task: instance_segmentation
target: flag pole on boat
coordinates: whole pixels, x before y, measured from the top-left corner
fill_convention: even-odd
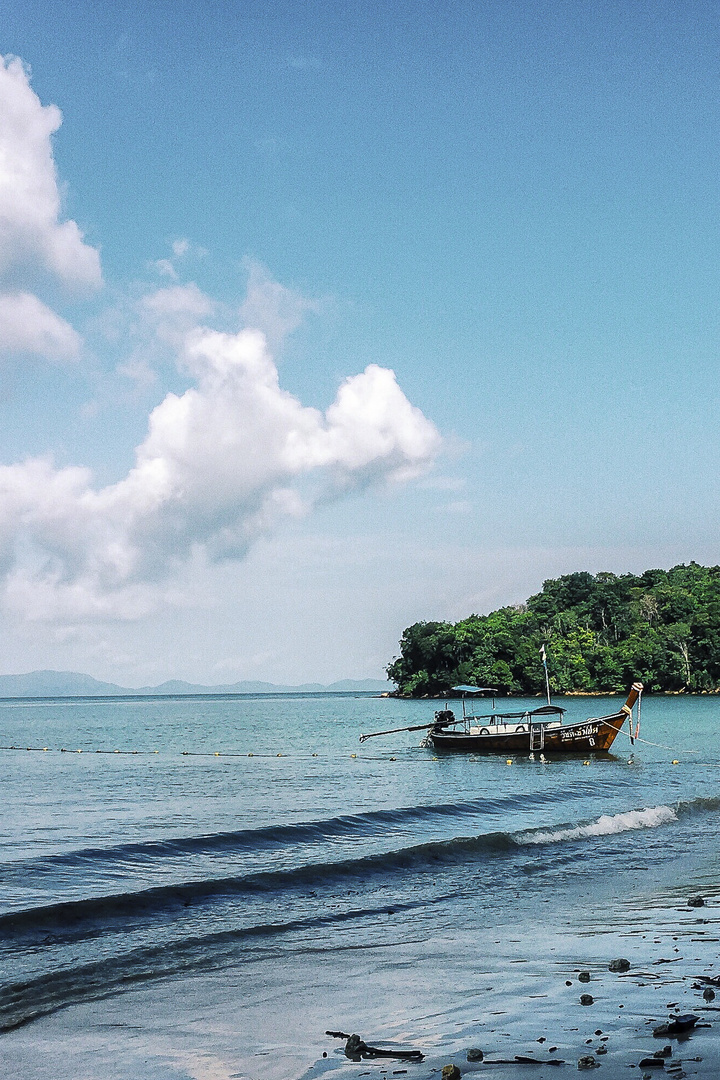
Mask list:
[[[551,703],[548,670],[546,656],[546,648],[544,642],[540,649],[540,654],[544,668],[546,688],[547,704],[550,705]]]

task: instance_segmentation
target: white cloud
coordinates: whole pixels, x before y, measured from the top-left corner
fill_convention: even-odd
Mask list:
[[[186,285],[172,286],[158,290],[144,297],[141,302],[142,308],[159,319],[185,317],[193,319],[201,318],[211,313],[214,307],[213,303],[193,282]]]
[[[277,350],[288,335],[299,326],[307,311],[317,311],[319,307],[317,302],[304,297],[298,292],[285,286],[274,280],[267,269],[257,261],[248,258],[243,261],[248,273],[246,297],[240,309],[240,314],[245,326],[262,330],[272,350]]]
[[[194,566],[243,557],[258,538],[271,532],[281,520],[306,514],[317,503],[372,484],[404,481],[424,470],[439,450],[440,438],[434,426],[404,397],[392,372],[370,363],[362,373],[346,379],[326,413],[307,407],[281,387],[268,344],[278,346],[316,304],[274,281],[260,264],[248,262],[248,296],[240,312],[248,329],[229,334],[198,325],[211,316],[227,320],[228,312],[191,284],[177,282],[176,261],[201,252],[180,238],[172,246],[172,257],[155,264],[171,281],[133,304],[127,302],[114,336],[127,324],[127,348],[116,370],[147,386],[156,379],[153,364],[171,360],[194,384],[182,394],[169,393],[150,415],[147,437],[136,449],[135,465],[120,482],[98,489],[90,470],[77,467],[57,468],[48,457],[0,467],[0,602],[21,619],[63,622],[91,619],[138,619],[164,606],[186,603],[179,584]],[[63,220],[50,138],[62,121],[58,108],[42,105],[20,60],[0,57],[0,352],[70,359],[83,345],[76,331],[35,294],[45,283],[94,288],[102,284],[98,252],[84,241],[76,222]]]
[[[44,304],[33,294],[23,292],[0,294],[0,353],[34,354],[53,360],[72,359],[78,355],[81,345],[81,339],[73,327]]]
[[[54,360],[72,358],[79,352],[81,341],[75,330],[28,289],[34,289],[48,280],[77,288],[96,288],[102,284],[98,251],[84,242],[82,234],[74,220],[61,221],[61,203],[50,137],[60,126],[62,113],[53,105],[44,107],[30,86],[28,73],[20,59],[0,56],[0,290],[0,350],[4,353],[35,354]]]
[[[133,381],[140,388],[146,388],[158,382],[157,369],[176,362],[178,349],[182,349],[185,335],[199,320],[214,312],[218,306],[193,283],[160,288],[142,297],[137,303],[125,308],[119,317],[124,320],[129,333],[130,352],[116,367],[117,373]]]
[[[163,258],[155,261],[150,264],[160,275],[171,278],[173,280],[178,280],[178,275],[171,260]]]
[[[25,272],[29,268],[41,268],[70,285],[96,288],[102,283],[98,251],[85,243],[77,225],[73,220],[60,221],[61,206],[50,136],[60,127],[62,116],[56,105],[43,106],[30,86],[28,74],[20,59],[0,56],[0,275],[15,271]]]
[[[188,239],[181,238],[174,241],[171,246],[173,258],[161,258],[150,263],[150,267],[161,275],[176,280],[180,278],[174,260],[181,260],[190,255],[200,258],[204,257],[207,253],[203,248],[192,245]]]
[[[425,469],[439,450],[440,438],[434,426],[403,395],[392,372],[373,364],[344,382],[326,413],[305,406],[279,386],[277,370],[260,331],[245,330],[234,335],[196,326],[184,336],[180,361],[197,383],[182,395],[170,394],[150,414],[148,435],[136,451],[136,465],[121,482],[96,491],[89,471],[78,468],[55,469],[47,458],[0,468],[0,567],[5,571],[5,605],[36,618],[85,617],[136,617],[168,599],[168,584],[181,566],[197,556],[211,561],[244,556],[254,541],[284,518],[305,513],[319,501],[371,483],[406,480]],[[184,301],[202,306],[196,294],[167,290],[153,296],[154,309],[185,312]]]

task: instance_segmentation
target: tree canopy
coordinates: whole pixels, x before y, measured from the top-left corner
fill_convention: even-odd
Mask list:
[[[544,677],[540,649],[546,644],[551,688],[554,693],[621,692],[639,678],[648,692],[706,692],[720,689],[720,566],[705,567],[693,562],[666,570],[650,569],[639,575],[577,572],[544,582],[542,591],[523,604],[504,607],[485,615],[472,615],[458,622],[419,622],[405,629],[400,642],[401,654],[388,665],[387,674],[404,697],[441,696],[460,684],[496,687],[501,694],[534,694],[544,692]]]

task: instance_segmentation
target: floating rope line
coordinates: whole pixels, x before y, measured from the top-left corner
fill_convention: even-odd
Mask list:
[[[306,760],[317,759],[321,756],[316,751],[309,754],[277,752],[209,751],[194,751],[184,750],[168,752],[173,756],[201,758],[288,758],[294,760]],[[96,749],[38,746],[1,745],[0,751],[22,751],[29,752],[134,756],[152,756],[161,754],[159,750],[144,750]],[[637,742],[675,754],[696,755],[701,751],[694,749],[685,750],[638,737],[639,717],[635,732],[627,731],[622,727],[610,726],[629,739],[631,744]],[[355,760],[397,762],[397,756],[366,756],[351,752],[347,757]],[[438,761],[438,756],[416,758],[412,763],[416,764]],[[486,760],[485,755],[479,756],[474,754],[464,759],[470,762]],[[720,763],[704,763],[696,762],[697,765],[720,768]],[[346,756],[329,753],[327,757]],[[506,764],[514,763],[510,758]],[[524,751],[517,756],[524,757]],[[540,759],[545,763],[544,755]],[[673,760],[672,764],[680,763]]]
[[[371,755],[358,755],[355,751],[348,754],[332,754],[322,755],[316,752],[310,754],[278,752],[210,751],[183,751],[168,751],[168,756],[202,758],[233,758],[240,759],[249,758],[303,760],[322,759],[326,760],[340,757],[362,761],[382,761],[397,762],[397,756]],[[97,749],[35,746],[0,745],[0,752],[6,751],[74,754],[136,756],[152,756],[161,754],[160,750],[143,750]],[[431,761],[438,761],[437,757],[422,757],[415,760],[415,765]]]

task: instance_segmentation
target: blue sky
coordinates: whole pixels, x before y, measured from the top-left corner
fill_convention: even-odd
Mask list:
[[[175,677],[211,683],[252,677],[287,682],[381,675],[403,628],[416,619],[455,618],[526,598],[546,577],[577,569],[627,571],[688,561],[718,562],[718,125],[720,110],[717,8],[707,3],[402,3],[289,4],[265,3],[28,3],[3,9],[1,54],[22,58],[26,91],[5,79],[3,151],[24,168],[6,171],[3,243],[10,253],[0,275],[0,391],[1,669],[72,668],[133,686]],[[257,383],[223,382],[218,372],[232,337]],[[148,477],[167,467],[174,478],[148,511]],[[75,221],[80,232],[52,263],[64,223]],[[266,334],[265,372],[243,330]],[[257,397],[276,366],[281,390]],[[61,110],[62,124],[47,132],[48,105]],[[349,386],[338,414],[331,407],[341,387]]]

